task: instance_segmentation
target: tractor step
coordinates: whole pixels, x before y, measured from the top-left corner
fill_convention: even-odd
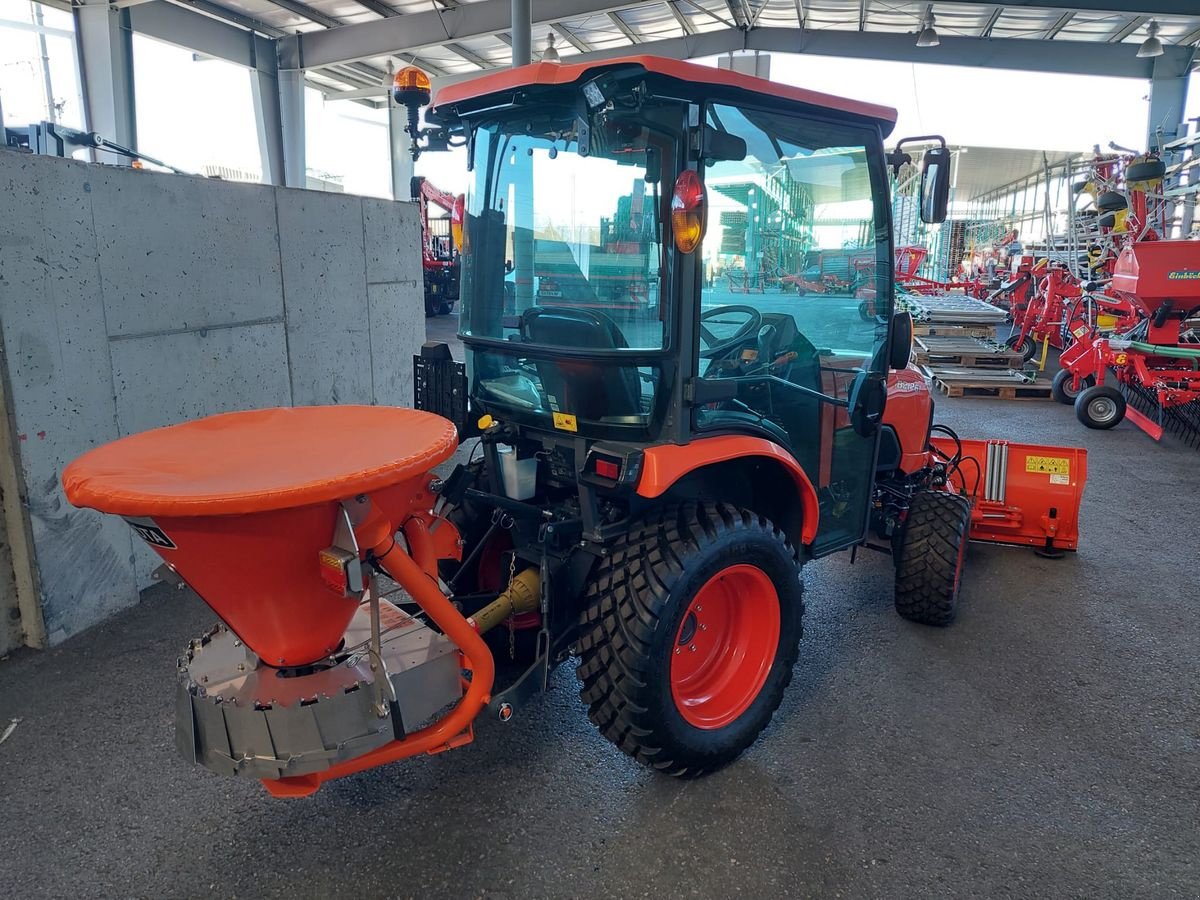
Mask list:
[[[953,336],[930,335],[915,338],[915,359],[920,364],[935,366],[959,366],[967,368],[992,368],[1004,370],[1019,368],[1024,360],[1020,353],[996,342],[969,336]]]
[[[1035,382],[1026,374],[1012,369],[1004,370],[934,367],[932,373],[936,385],[945,396],[953,398],[993,398],[1011,400],[1045,400],[1051,398],[1051,386],[1049,382]]]

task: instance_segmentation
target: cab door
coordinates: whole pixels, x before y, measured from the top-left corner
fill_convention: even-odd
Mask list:
[[[887,325],[891,312],[891,256],[881,139],[877,130],[739,106],[715,104],[708,107],[708,125],[745,139],[748,153],[742,161],[717,161],[702,169],[710,212],[703,247],[703,278],[697,352],[697,374],[714,400],[695,406],[692,425],[699,432],[746,432],[768,437],[790,451],[808,475],[820,498],[820,523],[812,551],[820,555],[857,543],[865,534],[873,489],[877,434],[874,428],[853,421],[854,402],[874,389],[877,399],[886,378]]]

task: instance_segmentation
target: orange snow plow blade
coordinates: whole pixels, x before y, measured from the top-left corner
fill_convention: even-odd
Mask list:
[[[1077,550],[1079,535],[1079,509],[1087,475],[1087,452],[1083,449],[1018,443],[1005,441],[961,439],[963,463],[952,478],[953,487],[972,498],[971,540],[1034,547],[1048,551]],[[935,437],[931,443],[944,454],[953,455],[958,448],[952,439]]]

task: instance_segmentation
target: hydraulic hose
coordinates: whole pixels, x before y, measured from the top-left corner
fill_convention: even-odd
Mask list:
[[[263,781],[265,788],[275,796],[304,796],[314,793],[323,782],[422,753],[430,752],[456,745],[456,740],[470,725],[490,699],[495,673],[493,656],[479,634],[457,610],[439,588],[436,581],[407,553],[393,541],[390,536],[373,549],[378,565],[404,588],[445,634],[464,653],[464,666],[473,673],[465,694],[451,711],[433,724],[398,741],[393,741],[367,753],[314,773]]]

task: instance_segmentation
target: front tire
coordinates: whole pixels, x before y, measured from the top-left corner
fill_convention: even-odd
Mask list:
[[[899,615],[911,621],[932,626],[946,626],[955,618],[966,546],[968,542],[971,510],[966,497],[940,490],[927,490],[916,493],[909,507],[897,565],[895,588],[895,607]]]
[[[598,564],[588,588],[579,641],[581,695],[591,720],[614,745],[643,764],[672,776],[699,777],[722,767],[738,757],[755,740],[779,706],[797,657],[802,630],[803,598],[795,554],[783,534],[767,519],[729,504],[701,502],[663,508],[633,527]]]
[[[1104,430],[1113,428],[1124,419],[1126,411],[1126,402],[1124,396],[1115,388],[1108,385],[1094,385],[1079,393],[1074,405],[1077,418],[1086,426],[1093,429]]]

